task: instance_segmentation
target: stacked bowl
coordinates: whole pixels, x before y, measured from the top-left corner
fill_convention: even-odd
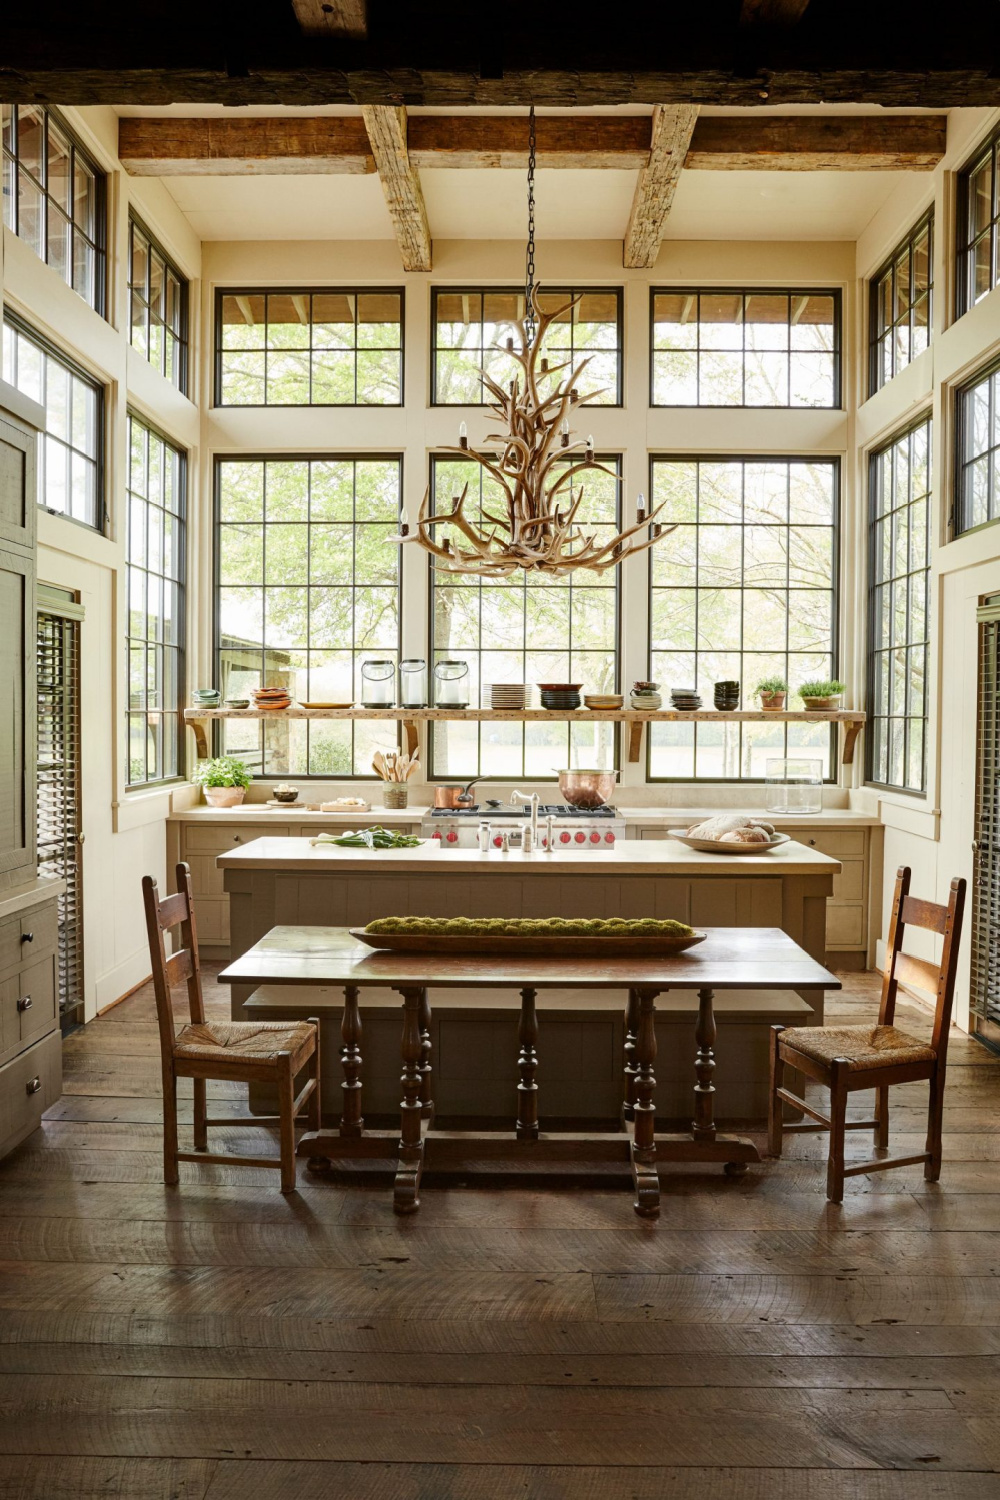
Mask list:
[[[593,711],[610,711],[622,709],[625,700],[621,694],[586,694],[584,698],[584,706]]]
[[[674,708],[679,711],[694,711],[700,708],[702,703],[701,696],[693,689],[673,688],[671,692],[671,701]]]
[[[539,685],[542,707],[551,710],[575,710],[580,708],[580,689],[583,684],[549,683]]]
[[[716,682],[714,686],[714,705],[717,711],[730,711],[738,709],[740,701],[740,682],[731,680]]]
[[[253,690],[254,705],[257,709],[266,710],[279,710],[287,708],[291,702],[291,698],[287,690],[283,688],[273,688],[261,687]]]
[[[496,710],[518,711],[525,709],[527,691],[526,684],[493,684],[490,688],[490,706]]]

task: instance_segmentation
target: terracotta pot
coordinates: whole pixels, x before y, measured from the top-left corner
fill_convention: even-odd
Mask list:
[[[803,704],[806,711],[826,711],[839,709],[843,696],[838,694],[820,697],[803,697]]]
[[[203,787],[206,802],[215,807],[226,808],[238,806],[244,801],[245,789],[238,787]]]
[[[761,709],[765,711],[769,710],[776,711],[785,709],[786,696],[786,692],[760,693],[760,703]]]

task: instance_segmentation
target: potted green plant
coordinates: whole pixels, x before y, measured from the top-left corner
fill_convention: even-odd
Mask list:
[[[193,781],[203,787],[206,801],[214,807],[232,807],[241,804],[251,780],[250,770],[242,760],[227,755],[201,762],[193,775]]]
[[[826,711],[838,709],[846,686],[836,679],[814,679],[801,684],[797,690],[807,711]]]
[[[754,690],[754,695],[759,697],[761,709],[767,711],[784,710],[788,688],[788,682],[778,674],[762,678],[757,684]]]

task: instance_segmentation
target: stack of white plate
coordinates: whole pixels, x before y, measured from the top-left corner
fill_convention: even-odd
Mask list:
[[[526,684],[495,684],[490,687],[490,706],[494,709],[515,711],[524,709],[526,702]]]

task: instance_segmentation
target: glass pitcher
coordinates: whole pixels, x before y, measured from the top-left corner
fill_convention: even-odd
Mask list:
[[[427,705],[427,678],[426,663],[424,659],[403,659],[400,664],[399,670],[400,678],[400,705],[404,707],[422,707]]]
[[[362,706],[366,708],[382,708],[394,706],[396,668],[394,661],[387,659],[367,659],[362,664],[361,670],[362,686]]]
[[[466,661],[458,659],[445,659],[437,662],[434,668],[435,688],[435,702],[438,707],[467,708],[469,700],[469,667]]]

